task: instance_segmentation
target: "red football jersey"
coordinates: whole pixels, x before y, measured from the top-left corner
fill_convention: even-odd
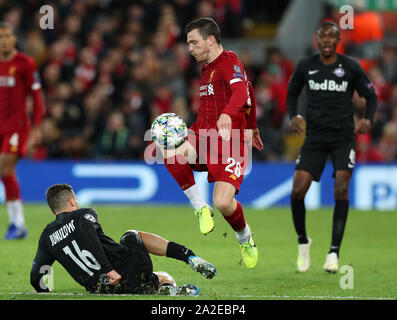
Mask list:
[[[43,108],[41,97],[41,86],[36,64],[32,58],[18,51],[13,58],[8,61],[0,61],[0,134],[3,134],[17,129],[17,128],[30,126],[30,120],[26,108],[26,101],[28,94],[33,96],[34,117],[33,121],[36,126],[40,124]]]
[[[249,94],[247,77],[243,66],[235,53],[231,51],[223,51],[213,62],[203,65],[201,71],[202,75],[200,85],[200,102],[197,119],[190,128],[198,133],[200,129],[210,129],[217,128],[216,124],[220,114],[225,113],[232,117],[232,129],[242,129],[246,128],[246,109],[251,106],[251,100]]]

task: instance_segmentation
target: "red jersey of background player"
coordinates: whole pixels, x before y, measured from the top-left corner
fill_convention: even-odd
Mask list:
[[[30,125],[30,120],[26,108],[26,100],[28,95],[31,95],[33,99],[33,124],[39,126],[43,111],[43,105],[41,97],[41,86],[36,64],[32,58],[18,51],[13,58],[8,61],[0,61],[0,134],[6,133],[23,128],[29,129]]]
[[[243,66],[235,53],[231,51],[224,50],[215,60],[208,64],[204,64],[201,71],[202,75],[200,85],[200,102],[197,119],[190,128],[198,134],[199,129],[217,129],[217,121],[221,113],[226,113],[232,118],[232,129],[246,129],[246,116],[247,110],[251,105],[249,90],[250,86]]]

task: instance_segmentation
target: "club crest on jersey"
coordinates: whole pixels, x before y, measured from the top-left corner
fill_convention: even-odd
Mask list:
[[[99,277],[99,282],[103,284],[108,285],[110,283],[109,276],[108,278],[107,274],[103,273],[105,274],[101,274]]]
[[[243,76],[241,69],[238,65],[234,65],[233,68],[234,72],[235,71],[232,76],[233,78],[237,78],[246,79],[245,73]]]
[[[212,82],[214,75],[216,71],[217,70],[213,70],[210,75],[208,83]]]
[[[33,79],[34,79],[32,87],[32,90],[37,90],[41,88],[40,77],[38,71],[35,71],[33,74]]]
[[[11,66],[9,70],[9,74],[10,76],[14,75],[14,74],[16,70],[16,66]]]
[[[234,65],[233,68],[233,69],[236,73],[240,73],[241,75],[241,69],[238,65]]]
[[[345,74],[345,72],[341,65],[339,65],[338,68],[336,68],[333,72],[336,76],[341,77],[343,77]]]

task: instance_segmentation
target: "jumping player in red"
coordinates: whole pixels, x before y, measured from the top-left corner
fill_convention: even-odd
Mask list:
[[[0,22],[0,172],[5,191],[6,206],[9,216],[10,223],[5,238],[9,240],[14,239],[20,239],[26,237],[27,233],[20,192],[20,188],[17,179],[15,169],[19,158],[27,156],[28,145],[37,143],[39,126],[41,121],[43,110],[43,101],[41,91],[41,86],[36,65],[32,58],[20,52],[16,48],[17,39],[13,31],[12,26],[5,22]],[[26,102],[28,94],[32,97],[33,103],[33,126],[31,131],[30,119],[26,109]]]
[[[248,162],[247,144],[244,140],[244,129],[252,129],[252,136],[250,141],[255,148],[262,151],[263,145],[256,125],[255,104],[252,86],[248,81],[242,64],[234,52],[223,50],[220,40],[220,28],[212,18],[201,18],[189,23],[185,29],[189,51],[198,63],[203,63],[201,70],[202,74],[200,86],[200,103],[197,119],[190,129],[188,139],[172,153],[165,151],[165,165],[191,202],[199,219],[201,233],[207,234],[213,230],[214,225],[212,209],[202,198],[195,183],[193,171],[208,171],[208,182],[215,182],[213,194],[213,202],[215,206],[222,214],[235,232],[240,245],[243,260],[247,268],[254,268],[258,259],[258,252],[249,227],[246,222],[241,204],[234,197],[239,191]]]

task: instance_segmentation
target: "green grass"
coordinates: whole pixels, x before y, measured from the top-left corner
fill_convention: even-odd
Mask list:
[[[397,240],[396,236],[397,212],[374,212],[350,211],[341,251],[340,265],[352,265],[354,272],[354,289],[341,289],[339,283],[343,274],[339,273],[332,275],[324,272],[322,268],[330,243],[332,214],[330,209],[307,212],[307,223],[308,234],[313,240],[311,255],[312,265],[308,273],[301,274],[296,271],[297,244],[289,209],[281,208],[262,210],[245,209],[245,216],[252,229],[259,251],[259,262],[254,270],[247,270],[241,262],[239,247],[234,233],[218,212],[215,216],[215,231],[205,237],[199,233],[198,224],[191,208],[170,206],[166,207],[142,206],[95,206],[99,214],[99,220],[106,234],[118,241],[125,230],[132,229],[142,230],[158,234],[170,240],[183,244],[215,265],[217,269],[217,275],[211,280],[207,280],[180,261],[163,257],[152,256],[155,271],[164,270],[173,275],[178,284],[193,283],[200,287],[199,297],[127,296],[90,295],[71,278],[58,263],[54,264],[54,294],[33,294],[29,281],[30,268],[35,254],[39,237],[43,229],[54,217],[44,205],[24,205],[29,235],[25,240],[6,241],[2,238],[9,220],[4,207],[1,209],[0,224],[2,231],[0,242],[0,299],[134,299],[196,299],[219,300],[314,299],[366,299],[397,298],[396,278],[397,274]]]

